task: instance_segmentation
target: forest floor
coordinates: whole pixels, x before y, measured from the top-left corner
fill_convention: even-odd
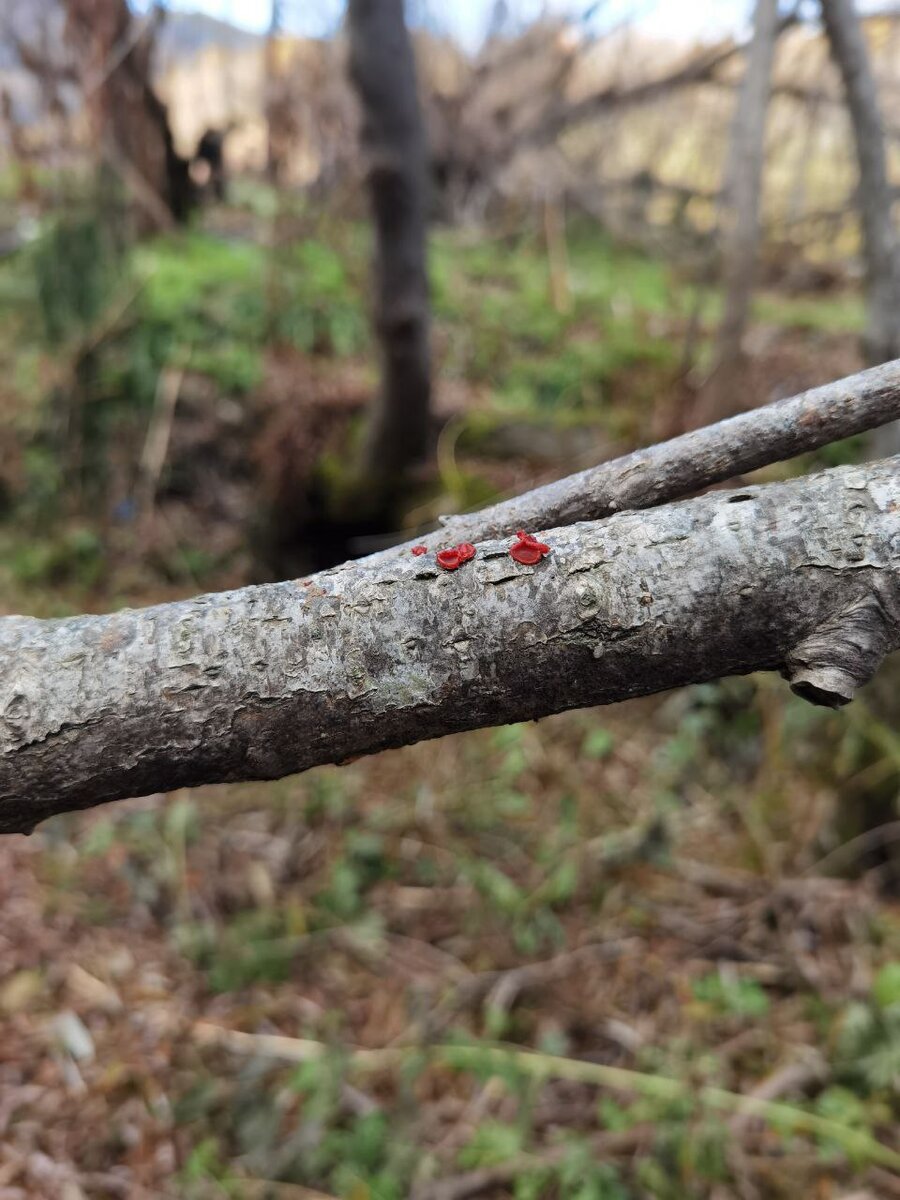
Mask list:
[[[776,678],[750,677],[532,723],[456,736],[278,782],[163,794],[49,821],[34,836],[0,841],[0,1200],[104,1200],[108,1197],[593,1200],[900,1196],[900,908],[895,900],[900,741],[880,692],[837,714],[807,707]],[[264,577],[275,568],[251,552],[261,513],[341,468],[373,384],[365,308],[366,242],[356,225],[302,221],[278,250],[244,236],[238,209],[203,230],[147,244],[92,280],[64,240],[0,265],[0,300],[13,316],[0,335],[0,610],[54,614],[145,602]],[[482,502],[681,427],[717,312],[717,296],[704,294],[699,338],[691,345],[696,289],[673,268],[582,228],[572,230],[566,302],[552,307],[545,249],[536,233],[497,238],[439,230],[432,252],[441,439],[414,520]],[[856,370],[860,303],[855,293],[787,297],[771,292],[758,301],[744,401],[754,404]],[[858,454],[854,442],[766,473],[771,478]],[[163,462],[148,469],[147,429],[170,409]],[[855,837],[854,816],[862,804],[883,809],[881,829]]]

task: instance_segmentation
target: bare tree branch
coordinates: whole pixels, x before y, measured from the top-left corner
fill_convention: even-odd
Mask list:
[[[51,622],[13,616],[0,620],[0,832],[25,831],[55,813],[129,796],[212,782],[271,778],[456,731],[523,720],[757,669],[785,670],[798,692],[815,703],[845,704],[900,641],[900,458],[861,468],[843,468],[787,483],[712,494],[675,505],[547,532],[551,555],[531,568],[511,560],[505,540],[481,543],[476,558],[452,573],[439,570],[432,556],[361,560],[305,580],[252,588],[141,610]]]
[[[69,62],[56,62],[45,56],[35,47],[21,37],[7,22],[2,25],[3,38],[10,44],[23,68],[39,79],[50,80],[57,84],[77,82],[78,76],[74,65]]]
[[[626,109],[654,102],[674,91],[715,80],[718,71],[730,61],[746,52],[750,43],[728,39],[701,51],[663,76],[626,88],[612,85],[589,95],[574,103],[561,101],[548,112],[545,117],[527,138],[528,144],[545,144],[552,141],[565,130],[613,111],[620,113]],[[778,23],[777,35],[797,23],[797,16],[792,13],[781,18]]]
[[[778,80],[772,83],[771,94],[773,98],[787,98],[807,107],[825,106],[831,108],[844,108],[847,102],[841,94],[834,93],[823,87],[814,87],[800,82],[788,80]],[[721,78],[714,78],[708,81],[713,86],[723,91],[734,91],[737,86],[733,80]],[[900,126],[897,122],[883,121],[885,135],[892,140],[900,138]],[[890,89],[890,99],[893,104],[896,99],[894,89]]]

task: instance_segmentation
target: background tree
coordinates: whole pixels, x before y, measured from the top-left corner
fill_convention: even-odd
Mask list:
[[[285,79],[284,56],[280,52],[280,44],[283,32],[283,0],[272,0],[269,25],[266,36],[265,51],[265,110],[267,129],[267,154],[266,171],[270,181],[277,185],[280,179],[291,136],[295,131],[290,109],[291,100],[290,91]]]
[[[375,280],[374,323],[380,347],[382,377],[379,395],[368,429],[364,458],[366,475],[372,480],[395,481],[427,455],[429,447],[431,386],[430,369],[430,328],[426,250],[428,199],[426,140],[419,105],[415,65],[403,11],[403,0],[350,0],[347,13],[350,48],[350,76],[358,96],[362,115],[362,142],[375,235]]]
[[[163,14],[157,7],[143,25],[136,24],[125,0],[64,0],[66,19],[65,33],[76,63],[92,129],[93,143],[103,159],[121,174],[137,202],[140,214],[138,225],[144,230],[163,227],[186,218],[193,202],[188,162],[176,152],[165,108],[150,81],[156,27]]]
[[[706,420],[715,412],[724,415],[735,408],[735,373],[742,359],[742,343],[747,323],[757,267],[760,237],[760,210],[765,154],[766,121],[769,103],[773,57],[779,29],[778,0],[757,0],[754,15],[754,34],[748,51],[745,73],[737,99],[720,213],[721,246],[724,292],[724,312],[715,347],[711,394],[700,404],[700,412]]]
[[[866,274],[867,320],[864,342],[866,357],[870,363],[884,362],[900,355],[900,253],[892,214],[893,191],[888,179],[885,148],[885,134],[876,85],[861,24],[853,0],[822,0],[822,15],[833,58],[840,71],[853,132],[860,182],[856,194],[862,230],[862,245]]]

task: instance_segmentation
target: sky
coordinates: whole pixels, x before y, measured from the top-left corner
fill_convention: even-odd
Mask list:
[[[749,0],[602,0],[593,4],[585,0],[511,0],[509,6],[517,15],[536,16],[547,10],[575,12],[595,11],[594,22],[616,24],[631,16],[645,32],[662,37],[696,38],[737,32],[745,25],[749,9]],[[406,0],[413,24],[416,12],[424,10],[432,15],[432,21],[472,49],[482,40],[495,0]],[[169,0],[169,8],[198,10],[253,30],[262,31],[269,25],[272,0]],[[344,7],[340,0],[282,0],[286,28],[297,34],[320,35],[334,28]]]

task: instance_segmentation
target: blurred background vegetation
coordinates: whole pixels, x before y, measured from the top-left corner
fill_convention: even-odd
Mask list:
[[[809,708],[772,677],[739,679],[532,724],[466,734],[287,780],[155,796],[48,822],[35,836],[0,842],[0,1200],[169,1197],[587,1200],[900,1196],[900,911],[897,907],[900,752],[891,674],[881,688],[838,714]],[[495,5],[483,43],[461,46],[424,3],[408,10],[428,149],[431,385],[429,448],[385,499],[357,469],[380,377],[365,170],[341,13],[320,38],[296,35],[290,6],[274,3],[267,36],[194,13],[128,10],[121,0],[0,4],[0,612],[56,616],[158,601],[321,569],[430,527],[439,513],[475,507],[654,440],[860,369],[867,309],[853,134],[815,4],[787,12],[774,49],[752,306],[727,395],[715,381],[723,295],[723,175],[748,46],[750,5],[733,7],[711,36],[690,4],[681,37],[655,30],[652,6],[601,5],[582,12]],[[897,176],[900,13],[882,10],[862,21],[885,118],[885,162]],[[759,475],[770,480],[866,455],[857,438]]]

